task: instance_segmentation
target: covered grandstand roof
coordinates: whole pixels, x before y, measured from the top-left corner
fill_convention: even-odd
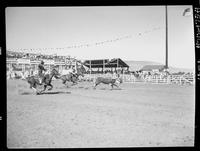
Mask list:
[[[110,60],[108,59],[104,59],[92,60],[88,60],[84,61],[84,62],[83,64],[88,67],[90,68],[91,65],[91,68],[100,68],[107,67],[105,68],[118,67],[123,67],[121,68],[125,67],[129,68],[129,66],[123,61],[119,58],[115,58]]]

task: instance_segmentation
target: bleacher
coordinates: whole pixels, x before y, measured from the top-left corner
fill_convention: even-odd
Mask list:
[[[54,54],[50,55],[32,53],[20,52],[7,51],[6,53],[7,71],[10,75],[8,77],[10,78],[17,74],[17,76],[20,76],[25,74],[28,75],[27,72],[28,70],[29,74],[34,73],[36,73],[37,69],[37,66],[40,62],[42,59],[45,63],[45,67],[46,67],[48,71],[46,72],[49,72],[53,66],[58,66],[59,73],[66,65],[68,65],[69,64],[73,66],[75,66],[76,59],[72,58],[69,56],[59,56]],[[15,73],[11,76],[11,71]],[[32,70],[34,71],[31,71]]]

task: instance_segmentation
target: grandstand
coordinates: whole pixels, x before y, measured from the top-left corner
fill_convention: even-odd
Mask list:
[[[115,58],[110,60],[108,59],[104,59],[88,60],[84,61],[84,65],[89,68],[90,75],[92,73],[105,73],[109,72],[112,73],[120,70],[121,71],[128,71],[129,69],[129,65],[128,65],[121,59],[119,58]],[[94,71],[95,70],[97,71]]]
[[[49,55],[39,54],[20,52],[7,51],[6,56],[7,71],[20,71],[23,73],[27,72],[28,71],[30,75],[36,71],[37,71],[37,67],[41,60],[42,60],[45,62],[45,66],[48,70],[48,72],[54,67],[56,66],[57,67],[59,72],[61,72],[67,66],[72,66],[76,68],[78,60],[69,56],[65,56]]]

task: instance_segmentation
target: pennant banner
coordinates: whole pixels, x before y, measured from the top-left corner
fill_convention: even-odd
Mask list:
[[[30,49],[24,48],[25,49],[19,48],[13,50],[18,51],[30,51],[32,52],[36,50],[42,51],[45,50],[57,50],[57,51],[66,49],[70,49],[83,48],[83,47],[87,48],[93,46],[99,46],[104,45],[110,43],[117,42],[122,40],[129,39],[134,37],[134,35],[126,35],[126,36],[117,37],[113,39],[101,41],[99,42],[85,44],[75,45],[63,47],[53,48],[28,48]],[[143,36],[143,35],[151,32],[157,30],[161,29],[161,27],[156,27],[151,30],[147,30],[142,33],[141,32],[137,34],[135,34],[135,36]],[[190,12],[190,9],[186,9],[184,13],[185,15],[189,10]],[[12,49],[7,49],[7,51],[12,51]]]

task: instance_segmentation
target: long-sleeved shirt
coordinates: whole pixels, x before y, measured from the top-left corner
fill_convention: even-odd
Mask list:
[[[44,75],[41,73],[44,71],[46,71],[46,70],[42,64],[39,64],[38,67],[38,75],[40,76]]]

